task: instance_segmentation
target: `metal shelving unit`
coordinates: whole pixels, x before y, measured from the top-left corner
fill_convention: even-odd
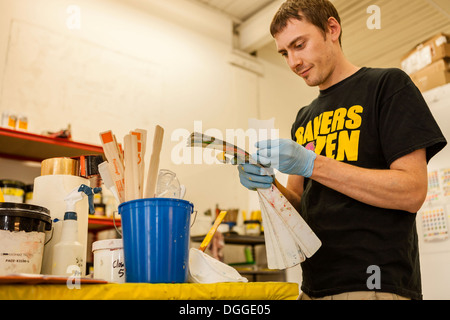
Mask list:
[[[20,131],[8,129],[0,127],[0,157],[18,160],[36,161],[39,162],[45,159],[56,157],[74,157],[89,154],[103,154],[103,148],[100,146],[77,142],[71,140],[60,138],[56,138]]]
[[[103,148],[100,146],[77,142],[71,140],[60,138],[54,138],[22,131],[13,130],[0,127],[0,157],[21,161],[31,161],[40,162],[46,159],[56,157],[75,157],[90,154],[103,154]],[[114,228],[113,219],[94,216],[89,216],[89,230],[96,232],[108,229]],[[120,227],[120,219],[116,219],[116,227]]]

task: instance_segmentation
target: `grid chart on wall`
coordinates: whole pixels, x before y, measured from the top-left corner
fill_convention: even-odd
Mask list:
[[[448,206],[450,203],[450,168],[442,168],[442,169],[430,171],[428,175],[428,191],[426,200],[422,208],[419,213],[421,221],[421,230],[420,235],[425,243],[436,243],[448,240],[449,236],[448,215],[449,215]]]

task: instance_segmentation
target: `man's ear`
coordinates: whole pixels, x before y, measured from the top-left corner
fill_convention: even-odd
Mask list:
[[[333,17],[330,17],[328,20],[328,33],[331,37],[331,40],[334,42],[339,42],[339,40],[341,33],[341,26],[337,20]]]

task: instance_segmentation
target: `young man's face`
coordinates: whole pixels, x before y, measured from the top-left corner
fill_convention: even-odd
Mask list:
[[[307,85],[312,86],[318,86],[322,90],[332,85],[331,80],[331,76],[335,67],[335,57],[333,45],[329,32],[325,36],[323,32],[314,25],[304,20],[300,21],[295,19],[290,19],[285,28],[275,36],[275,39],[278,51],[284,56],[291,70],[304,79]]]

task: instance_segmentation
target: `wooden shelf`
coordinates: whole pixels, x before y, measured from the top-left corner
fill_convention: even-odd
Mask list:
[[[89,231],[93,231],[97,232],[105,230],[113,229],[114,227],[114,219],[106,217],[93,215],[89,215],[88,220]],[[115,226],[116,224],[117,228],[121,227],[121,219],[119,218],[115,218]]]
[[[60,138],[54,138],[22,131],[18,131],[0,127],[0,157],[8,158],[16,160],[23,160],[40,162],[48,158],[61,157],[75,157],[83,155],[103,154],[103,148],[100,146],[77,142],[71,140]],[[89,224],[89,230],[96,232],[114,228],[114,222],[112,218],[90,215],[88,220]],[[119,217],[116,221],[116,227],[121,227],[121,221]]]
[[[100,146],[77,142],[60,138],[53,138],[36,134],[8,129],[0,127],[0,157],[9,158],[19,160],[24,160],[41,162],[43,160],[55,157],[74,157],[82,155],[95,154],[103,154],[103,148]]]
[[[266,268],[252,268],[235,266],[233,267],[242,275],[250,275],[254,276],[257,275],[284,275],[285,270],[274,270]]]
[[[249,245],[253,246],[256,245],[261,245],[265,244],[265,240],[264,236],[256,236],[242,235],[230,233],[224,233],[224,239],[225,243],[231,244],[242,245]],[[191,240],[195,242],[202,242],[206,235],[204,236],[197,236],[191,237]]]

